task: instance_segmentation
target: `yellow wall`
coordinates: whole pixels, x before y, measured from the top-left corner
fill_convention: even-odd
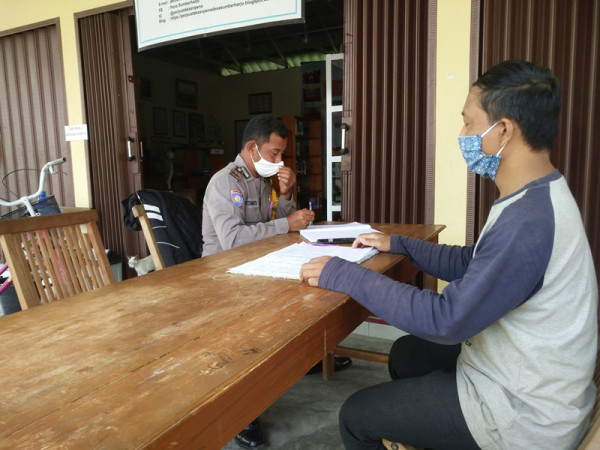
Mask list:
[[[440,236],[440,242],[452,244],[464,245],[466,228],[466,208],[467,168],[458,147],[457,139],[462,125],[461,111],[469,89],[470,14],[471,0],[438,0],[436,94],[436,138],[435,205],[434,222],[448,226]]]
[[[448,225],[440,237],[441,243],[464,244],[466,221],[466,193],[467,171],[458,148],[457,139],[462,123],[460,112],[468,91],[469,55],[470,0],[438,0],[436,98],[436,168],[435,223]],[[0,33],[59,18],[63,55],[69,124],[84,124],[84,113],[81,75],[77,33],[77,18],[99,8],[106,10],[132,6],[134,1],[86,0],[0,0]],[[85,142],[77,141],[71,144],[76,200],[76,206],[89,206],[90,194]]]

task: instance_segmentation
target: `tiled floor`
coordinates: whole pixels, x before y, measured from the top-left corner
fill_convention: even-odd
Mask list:
[[[265,412],[260,416],[267,442],[262,448],[267,449],[343,449],[338,430],[338,415],[341,405],[349,395],[360,389],[390,380],[385,364],[354,359],[351,367],[336,374],[332,380],[324,381],[319,374],[305,376]],[[366,348],[380,352],[388,352],[394,341],[364,336],[352,335],[342,344],[357,348]],[[240,449],[235,443],[231,442],[224,449]]]

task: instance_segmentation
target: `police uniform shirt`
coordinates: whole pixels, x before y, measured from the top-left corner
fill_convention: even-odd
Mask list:
[[[242,157],[238,154],[234,162],[229,164],[214,175],[211,179],[206,190],[203,203],[202,229],[203,237],[203,256],[205,256],[279,234],[286,234],[289,230],[289,225],[286,217],[296,210],[292,197],[289,201],[280,197],[275,209],[275,219],[271,220],[272,213],[271,206],[271,184],[269,180],[261,177],[253,178]]]

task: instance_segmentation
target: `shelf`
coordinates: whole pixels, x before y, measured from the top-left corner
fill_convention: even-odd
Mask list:
[[[298,208],[307,208],[309,200],[314,204],[314,210],[318,211],[315,221],[323,220],[324,216],[322,212],[323,188],[322,129],[322,122],[317,119],[303,118],[292,116],[284,116],[280,119],[289,131],[287,146],[285,152],[286,163],[296,174],[296,202]]]

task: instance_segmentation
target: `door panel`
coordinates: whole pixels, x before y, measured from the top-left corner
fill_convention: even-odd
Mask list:
[[[508,59],[521,59],[528,60],[551,69],[561,83],[562,106],[559,119],[559,132],[551,152],[551,160],[565,177],[579,207],[595,261],[596,271],[600,271],[600,177],[595,173],[600,164],[600,109],[599,105],[600,67],[600,0],[557,0],[550,2],[538,2],[531,0],[483,0],[472,3],[480,21],[478,30],[481,35],[478,54],[478,69],[474,79],[498,62]],[[468,242],[475,242],[487,217],[492,204],[497,197],[497,190],[494,184],[488,180],[473,177],[470,181],[471,193],[468,214],[472,225],[467,231]]]
[[[80,28],[86,103],[89,129],[89,147],[93,205],[100,213],[102,237],[107,248],[111,248],[124,257],[128,255],[146,255],[146,248],[140,235],[125,228],[121,200],[142,187],[141,168],[137,130],[136,109],[128,10],[122,10],[87,17],[80,19]]]
[[[344,11],[344,62],[343,121],[348,124],[347,141],[349,152],[342,157],[343,196],[342,201],[342,219],[346,221],[420,223],[431,223],[433,219],[434,179],[434,126],[432,121],[435,97],[433,35],[435,28],[435,2],[364,0],[346,0]]]
[[[48,161],[67,156],[68,162],[60,166],[60,174],[47,177],[46,186],[47,193],[54,195],[61,206],[74,206],[74,193],[69,148],[65,140],[64,129],[66,122],[66,103],[60,46],[56,24],[30,30],[0,37],[0,179],[6,177],[0,187],[0,197],[10,200],[14,200],[37,191],[39,180],[39,170]],[[6,208],[0,206],[0,215],[9,212]],[[15,173],[7,175],[16,169],[32,169]]]

